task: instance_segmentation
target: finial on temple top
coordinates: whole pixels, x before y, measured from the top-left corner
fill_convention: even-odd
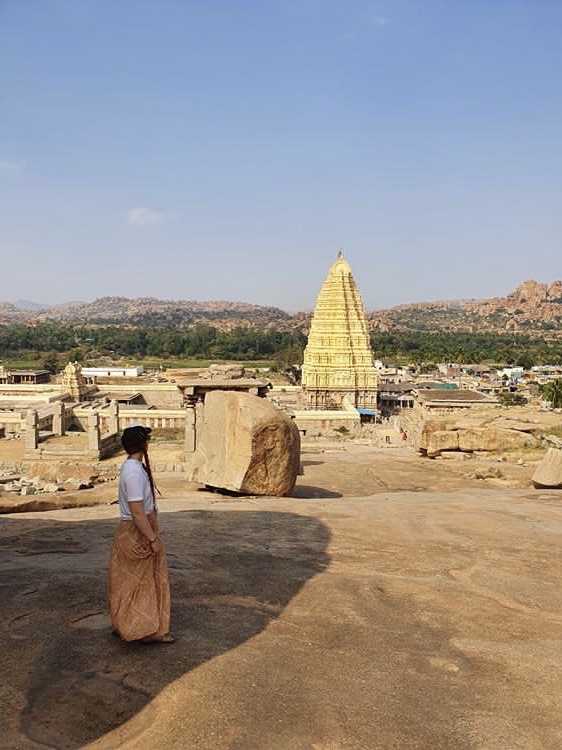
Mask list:
[[[338,254],[338,258],[342,258],[343,256],[343,251],[341,247],[340,248]]]

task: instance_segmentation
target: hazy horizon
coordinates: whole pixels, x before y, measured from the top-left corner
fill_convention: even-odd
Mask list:
[[[0,130],[0,300],[37,300],[50,306],[61,301],[116,296],[198,300],[237,300],[294,311],[310,310],[341,246],[368,310],[419,302],[504,297],[525,280],[561,278],[562,128],[562,4],[515,0],[451,2],[447,0],[292,0],[183,2],[42,0],[33,4],[6,0],[0,4],[0,87],[3,103]]]

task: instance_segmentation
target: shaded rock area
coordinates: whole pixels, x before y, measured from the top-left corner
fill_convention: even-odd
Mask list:
[[[546,454],[533,475],[532,480],[534,485],[538,487],[555,488],[562,488],[562,449],[558,448],[549,448]]]
[[[321,520],[289,511],[211,510],[196,503],[192,506],[180,505],[165,510],[162,523],[169,550],[169,567],[174,596],[174,630],[183,642],[181,649],[125,644],[111,634],[106,609],[106,568],[115,522],[108,508],[91,509],[87,520],[83,515],[87,510],[44,514],[37,522],[30,516],[5,519],[0,531],[0,564],[3,580],[3,637],[9,641],[9,649],[3,649],[3,672],[12,676],[2,684],[3,710],[0,719],[0,748],[56,747],[65,750],[83,747],[124,724],[141,712],[141,724],[149,726],[159,718],[149,703],[177,679],[250,641],[276,620],[307,581],[327,568],[330,532]],[[155,747],[169,746],[161,740]]]
[[[266,400],[246,393],[217,391],[207,394],[205,402],[204,421],[198,435],[198,443],[194,457],[190,480],[212,487],[247,494],[279,496],[290,495],[294,488],[300,465],[300,437],[296,424],[286,415]]]

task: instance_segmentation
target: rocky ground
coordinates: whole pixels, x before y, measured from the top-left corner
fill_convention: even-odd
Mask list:
[[[172,587],[172,627],[178,641],[172,646],[125,645],[111,635],[105,601],[107,563],[116,516],[113,481],[74,494],[102,504],[48,511],[1,514],[0,541],[2,656],[0,748],[8,750],[144,748],[148,747],[213,750],[313,750],[438,749],[534,750],[562,747],[562,492],[533,490],[529,481],[540,454],[423,459],[409,447],[375,448],[369,442],[312,440],[303,443],[303,470],[293,498],[233,498],[207,492],[171,472],[157,475]],[[175,462],[175,446],[153,442],[153,463]]]

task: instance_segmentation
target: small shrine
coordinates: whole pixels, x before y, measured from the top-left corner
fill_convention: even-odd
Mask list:
[[[64,369],[62,380],[62,389],[69,393],[73,401],[79,402],[83,400],[88,393],[90,389],[82,373],[82,366],[77,362],[69,362]]]

